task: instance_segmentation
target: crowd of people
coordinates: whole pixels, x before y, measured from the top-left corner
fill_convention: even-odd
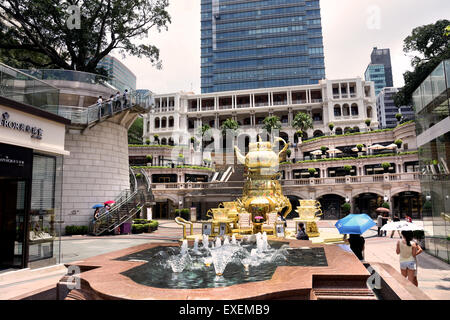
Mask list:
[[[117,91],[115,95],[110,95],[109,99],[105,101],[104,101],[102,96],[99,96],[98,100],[97,101],[97,105],[99,108],[99,116],[100,118],[107,114],[112,114],[116,111],[125,109],[129,104],[130,99],[129,97],[129,93],[127,89],[125,89],[124,93],[121,95],[120,91]],[[123,101],[122,103],[121,101],[121,96]],[[106,104],[103,103],[106,102]]]

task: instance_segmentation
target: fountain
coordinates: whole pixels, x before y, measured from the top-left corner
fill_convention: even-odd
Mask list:
[[[217,236],[215,244],[215,248],[217,248],[221,247],[221,239],[218,237]]]
[[[203,244],[203,248],[208,249],[209,247],[209,236],[207,235],[203,235],[202,244]]]

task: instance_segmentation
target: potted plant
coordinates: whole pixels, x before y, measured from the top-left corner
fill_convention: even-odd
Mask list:
[[[349,175],[351,170],[352,170],[352,166],[348,165],[344,165],[344,167],[343,167],[346,172],[346,175]]]
[[[356,147],[360,153],[361,151],[362,153],[362,150],[364,146],[363,144],[357,144]]]
[[[196,140],[195,137],[191,137],[190,140],[191,143],[194,144]]]
[[[395,116],[395,117],[399,123],[402,119],[402,114],[401,113],[397,113]]]
[[[159,136],[160,135],[156,134],[152,137],[154,137],[154,140],[156,144],[159,144]]]
[[[334,123],[329,123],[328,126],[331,132],[332,134],[335,126]]]
[[[179,161],[182,163],[184,163],[184,156],[181,152],[178,156]]]
[[[392,165],[388,162],[383,162],[382,164],[382,168],[383,168],[385,173],[388,172],[388,171],[391,166]]]
[[[396,144],[398,149],[400,149],[403,143],[404,142],[400,139],[396,139],[398,140],[395,140],[394,144]]]
[[[146,139],[146,141],[145,141],[147,145],[150,145],[150,139]]]
[[[310,175],[310,177],[314,177],[317,172],[318,171],[314,168],[309,168],[308,171]]]
[[[288,150],[287,148],[286,153],[287,158],[291,158],[290,157],[292,153],[292,152],[289,148]]]
[[[212,162],[211,159],[205,159],[203,160],[206,166],[209,166],[211,163]]]
[[[146,158],[147,162],[147,166],[152,166],[152,162],[153,156],[151,155],[147,155]]]
[[[351,207],[350,203],[347,202],[345,203],[341,206],[342,212],[342,213],[346,215],[350,213],[351,209]]]
[[[326,152],[328,148],[325,146],[323,146],[319,149],[321,150],[323,155],[325,155]]]
[[[366,126],[367,126],[369,131],[370,131],[371,121],[371,119],[366,119],[365,122]]]

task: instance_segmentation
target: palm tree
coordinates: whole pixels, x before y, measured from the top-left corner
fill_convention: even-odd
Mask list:
[[[280,118],[277,116],[268,116],[270,117],[266,117],[263,121],[263,129],[265,129],[270,135],[272,141],[273,139],[273,138],[272,134],[274,130],[280,130],[282,125],[281,124]]]
[[[298,112],[300,113],[297,113],[293,121],[292,126],[297,130],[302,132],[302,135],[306,130],[310,129],[313,129],[313,121],[310,115],[306,113],[302,112]],[[301,138],[301,135],[299,135],[299,142]]]
[[[225,137],[227,133],[230,132],[235,136],[239,127],[239,126],[238,122],[232,119],[226,119],[223,123],[221,127],[223,137],[224,135]]]
[[[202,160],[203,158],[203,153],[206,143],[205,138],[206,137],[210,137],[211,131],[211,127],[207,124],[203,125],[202,126],[199,131],[200,131],[201,139],[201,146]],[[209,138],[206,138],[207,139]]]

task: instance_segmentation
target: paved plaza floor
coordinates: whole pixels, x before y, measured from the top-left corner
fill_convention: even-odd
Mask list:
[[[93,237],[89,236],[66,236],[61,238],[61,263],[68,263],[142,244],[148,243],[173,241],[175,244],[182,236],[182,228],[173,221],[161,220],[157,231],[149,234],[126,235]],[[441,299],[450,300],[450,265],[424,252],[418,256],[419,271],[418,272],[419,288],[432,299]],[[65,268],[62,265],[48,268],[46,272],[27,276],[23,275],[4,277],[0,273],[0,299],[9,299],[22,297],[28,293],[54,287],[65,272]],[[379,262],[388,264],[399,271],[399,264],[395,249],[399,237],[396,233],[393,239],[389,237],[377,237],[375,227],[363,234],[366,240],[365,259],[369,262]],[[334,225],[336,221],[319,221],[319,228],[325,232],[330,231],[335,231]],[[201,224],[197,223],[194,226],[194,233],[201,233]],[[294,228],[294,221],[288,221],[288,228]],[[58,243],[55,249],[59,247]]]

